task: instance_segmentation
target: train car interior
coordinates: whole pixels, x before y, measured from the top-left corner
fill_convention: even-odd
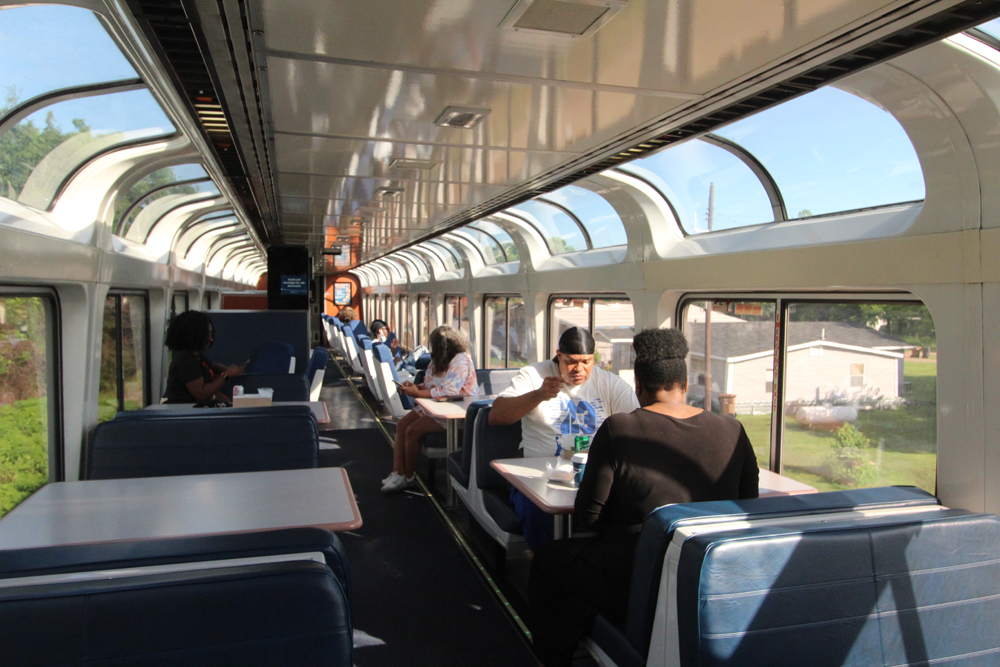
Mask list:
[[[1000,664],[1000,205],[1000,2],[989,0],[0,0],[0,664],[16,666],[208,665],[694,667]],[[598,456],[625,456],[616,413],[648,413],[650,362],[639,340],[667,328],[686,340],[674,408],[742,433],[752,491],[658,502],[629,528],[613,607],[592,602],[599,578],[569,576],[583,549],[607,539],[605,524],[586,523]],[[576,401],[567,359],[579,356],[626,399]],[[529,454],[534,415],[555,400],[553,453]],[[540,572],[555,572],[574,616],[546,617]],[[692,458],[670,474],[710,479]],[[548,642],[554,631],[572,637],[558,659]],[[542,398],[549,366],[561,379],[557,393]],[[617,458],[607,479],[635,484]],[[540,547],[533,520],[549,522]],[[595,557],[585,572],[613,569]]]

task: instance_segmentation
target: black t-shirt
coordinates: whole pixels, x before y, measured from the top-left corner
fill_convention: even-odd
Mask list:
[[[604,536],[635,534],[652,509],[668,504],[758,497],[758,469],[754,451],[741,423],[732,417],[715,415],[707,410],[683,420],[644,409],[638,409],[630,413],[620,413],[608,417],[594,436],[584,476],[577,496],[575,508],[580,527],[591,526]]]
[[[167,403],[194,403],[198,400],[191,394],[186,385],[200,377],[207,383],[213,381],[216,377],[211,360],[203,355],[191,352],[181,351],[171,351],[171,361],[168,371],[166,389],[164,394]]]

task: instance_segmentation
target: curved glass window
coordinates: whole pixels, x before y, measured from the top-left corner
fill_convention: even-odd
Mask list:
[[[505,263],[507,259],[504,251],[497,241],[492,238],[487,234],[473,227],[468,226],[453,232],[456,234],[464,237],[479,248],[487,264]]]
[[[417,275],[430,275],[430,266],[422,255],[417,253],[403,252],[399,252],[398,255],[409,260],[416,268]]]
[[[506,257],[506,261],[519,261],[519,256],[517,248],[511,236],[502,228],[497,224],[484,220],[480,220],[467,226],[470,228],[482,230],[494,238],[501,246]]]
[[[904,130],[891,114],[853,94],[828,86],[739,121],[715,133],[739,144],[755,156],[769,172],[781,190],[789,217],[793,219],[921,200],[925,197],[924,179],[918,158]]]
[[[125,211],[125,215],[116,231],[119,235],[138,238],[144,237],[154,222],[150,218],[157,219],[174,207],[197,200],[219,196],[220,192],[212,180],[202,180],[191,182],[180,183],[155,190],[142,197],[132,206]],[[135,224],[140,217],[144,220],[139,224]]]
[[[542,227],[550,252],[554,255],[589,249],[586,240],[576,222],[567,214],[556,206],[533,200],[512,207],[510,211],[526,213],[532,217]]]
[[[36,208],[48,209],[66,178],[88,160],[121,144],[175,133],[175,129],[148,90],[137,90],[64,101],[40,109],[0,136],[0,194]]]
[[[183,187],[190,182],[208,179],[208,175],[200,164],[185,164],[158,170],[148,175],[133,185],[116,203],[116,209],[114,227],[116,231],[121,229],[122,218],[127,212],[134,211],[133,206],[148,193],[155,192],[165,192],[171,184],[178,183],[178,187]],[[191,193],[196,192],[192,188]]]
[[[700,140],[691,140],[621,166],[621,170],[643,178],[659,190],[670,202],[682,228],[689,234],[774,222],[774,215],[770,200],[760,180],[744,162],[727,150]],[[708,215],[710,198],[713,201],[711,226]]]
[[[429,267],[434,267],[435,274],[439,272],[439,266],[441,272],[449,271],[449,264],[440,256],[439,252],[435,252],[425,247],[422,244],[411,248],[415,254],[425,261]]]
[[[136,78],[136,73],[92,11],[75,7],[51,5],[6,8],[0,11],[0,89],[7,96],[6,105],[19,103],[52,91],[73,87]]]
[[[985,33],[998,40],[1000,40],[1000,18],[978,25],[977,29]]]
[[[627,244],[627,236],[621,218],[607,200],[595,193],[579,186],[570,185],[544,195],[545,199],[560,204],[572,211],[589,233],[593,249]]]
[[[440,257],[449,271],[454,270],[458,270],[462,266],[460,256],[456,250],[449,244],[439,239],[427,242],[423,245],[434,252]]]
[[[181,258],[187,261],[196,259],[200,260],[204,259],[204,251],[213,239],[224,232],[233,231],[239,227],[239,222],[232,218],[217,221],[200,223],[192,226],[180,236],[177,242],[176,248]],[[202,243],[202,254],[191,256],[194,248],[198,243]]]
[[[485,235],[475,231],[468,232],[463,230],[457,230],[438,237],[442,240],[447,240],[451,246],[461,250],[458,251],[467,254],[471,253],[475,256],[481,259],[485,265],[491,265],[496,263],[496,257],[492,250],[486,245],[487,241]],[[472,244],[474,251],[470,251],[466,244]],[[480,240],[481,236],[485,240]]]

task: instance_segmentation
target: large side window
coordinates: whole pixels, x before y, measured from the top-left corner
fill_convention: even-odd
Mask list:
[[[468,308],[467,297],[461,296],[447,296],[445,300],[445,323],[452,327],[463,332],[468,338],[470,330],[468,315]]]
[[[526,351],[526,331],[523,299],[519,297],[491,296],[485,298],[483,315],[484,319],[484,359],[486,368],[520,368],[528,363]]]
[[[588,330],[595,339],[595,364],[605,370],[616,374],[630,382],[634,383],[632,341],[634,334],[634,311],[629,299],[600,296],[559,296],[551,299],[549,307],[549,345],[552,356],[556,353],[559,339],[563,332],[572,327],[580,327]]]
[[[104,309],[99,398],[99,421],[110,420],[118,411],[140,409],[149,404],[147,361],[148,357],[148,308],[146,295],[112,293],[107,296]]]
[[[57,420],[56,339],[57,324],[54,298],[44,295],[0,293],[0,516],[4,515],[49,481],[60,478],[60,468]]]
[[[754,448],[758,465],[765,468],[770,467],[772,403],[774,381],[775,301],[725,299],[687,302],[682,319],[685,334],[689,342],[687,403],[700,408],[709,403],[713,412],[734,415],[743,425]]]
[[[171,315],[172,317],[187,311],[189,308],[189,296],[187,292],[179,291],[174,291],[171,304]]]
[[[429,336],[433,326],[433,315],[429,295],[418,295],[418,308],[417,339],[414,344],[427,346],[429,341]]]
[[[824,491],[904,484],[935,492],[936,462],[936,364],[934,324],[925,306],[914,302],[809,301],[793,296],[768,301],[716,300],[687,302],[683,322],[691,345],[689,403],[703,406],[709,393],[713,410],[732,414],[744,424],[761,465]]]
[[[402,346],[408,350],[412,349],[412,324],[409,309],[409,299],[407,294],[399,295],[398,306],[399,311],[397,337],[400,338]]]

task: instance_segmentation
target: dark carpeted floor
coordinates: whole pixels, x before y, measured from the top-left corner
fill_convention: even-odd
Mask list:
[[[365,524],[359,530],[339,534],[349,558],[353,588],[352,602],[356,666],[361,667],[396,665],[418,666],[533,666],[538,664],[522,634],[499,605],[427,497],[417,490],[386,498],[380,493],[381,480],[391,469],[392,450],[381,430],[368,426],[375,423],[347,383],[331,367],[333,377],[324,386],[322,399],[328,403],[333,429],[320,434],[333,440],[321,453],[321,466],[340,466],[346,468]]]

